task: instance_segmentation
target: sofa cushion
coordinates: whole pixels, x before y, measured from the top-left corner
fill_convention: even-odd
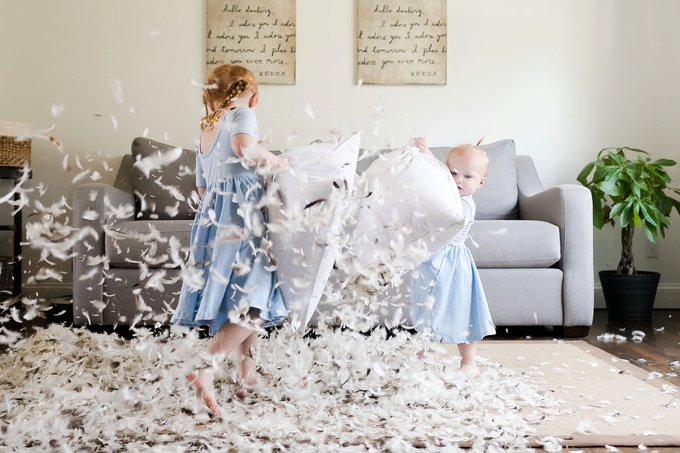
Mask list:
[[[466,244],[471,251],[478,268],[548,268],[560,260],[560,241],[559,228],[555,225],[543,221],[513,220],[488,220],[484,221],[475,221],[470,230],[469,237]]]
[[[474,195],[477,208],[476,219],[481,220],[506,220],[519,218],[518,197],[515,142],[509,139],[505,139],[486,145],[479,146],[485,150],[489,158],[489,167],[486,182]]]
[[[489,156],[489,165],[487,177],[485,184],[475,192],[473,197],[476,204],[476,220],[514,220],[519,218],[518,211],[518,195],[515,144],[513,140],[505,139],[486,145],[479,145]],[[447,155],[451,147],[434,147],[430,149],[435,156],[443,162],[446,162]]]
[[[141,263],[150,268],[167,267],[179,267],[177,259],[186,260],[185,250],[188,250],[193,220],[158,220],[156,221],[130,221],[118,223],[105,233],[105,253],[112,267],[121,267],[138,268]],[[171,240],[172,236],[176,238],[181,249],[178,257],[173,257],[170,250],[171,246],[176,246]]]
[[[164,161],[163,156],[179,148],[178,147],[158,142],[150,139],[138,137],[133,140],[131,148],[135,164],[133,168],[132,180],[136,205],[137,218],[144,220],[166,220],[175,219],[180,220],[193,219],[195,213],[189,202],[191,193],[196,187],[195,173],[196,159],[195,151],[182,149],[178,159],[171,162]],[[146,168],[140,167],[139,163],[140,159],[152,159],[159,158],[163,165],[158,168],[153,168],[147,173]]]
[[[125,269],[117,268],[106,272],[103,285],[104,300],[106,307],[103,312],[103,325],[125,325],[152,326],[159,322],[163,324],[168,324],[178,301],[182,284],[181,273],[179,269],[154,269],[147,275],[141,275],[138,269]],[[133,291],[137,294],[134,298]]]

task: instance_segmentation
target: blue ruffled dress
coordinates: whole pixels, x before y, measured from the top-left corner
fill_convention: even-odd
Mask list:
[[[244,133],[258,140],[258,132],[255,114],[249,107],[242,106],[228,111],[216,125],[218,132],[210,149],[204,153],[197,151],[196,172],[197,186],[206,186],[191,232],[191,255],[188,268],[183,271],[183,283],[177,308],[170,322],[181,325],[194,327],[207,324],[210,335],[214,335],[229,318],[229,312],[247,305],[260,310],[260,316],[267,326],[282,321],[286,316],[287,312],[277,286],[274,272],[265,268],[270,264],[260,247],[265,228],[264,212],[257,206],[265,190],[254,168],[245,168],[231,148],[231,139],[234,135]]]
[[[454,240],[436,252],[427,260],[419,265],[413,272],[411,280],[411,299],[410,316],[416,330],[431,337],[435,341],[458,344],[478,341],[486,336],[495,334],[495,328],[491,318],[482,284],[470,250],[466,247],[465,242],[474,218],[476,208],[473,199],[464,195],[461,200],[466,217],[471,220]]]

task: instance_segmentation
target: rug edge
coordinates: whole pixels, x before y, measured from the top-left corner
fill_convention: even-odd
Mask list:
[[[632,435],[626,436],[604,435],[577,435],[563,438],[557,437],[562,447],[567,448],[600,447],[606,446],[623,447],[637,447],[641,445],[648,447],[673,447],[680,446],[680,435],[652,435],[648,436]],[[528,446],[535,448],[541,448],[545,445],[539,442],[540,439],[530,437],[528,440]]]
[[[606,351],[583,340],[577,340],[569,343],[581,349],[585,352],[625,372],[629,373],[634,377],[662,391],[664,385],[672,387],[676,392],[680,392],[680,387],[666,380],[662,377],[656,377],[653,379],[647,379],[651,373],[624,359],[621,359]]]

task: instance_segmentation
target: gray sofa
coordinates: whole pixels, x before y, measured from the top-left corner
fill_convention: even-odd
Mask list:
[[[470,233],[472,241],[468,245],[479,269],[493,320],[498,327],[540,325],[555,326],[557,335],[572,336],[587,335],[593,314],[594,285],[592,243],[591,200],[589,190],[578,185],[567,184],[543,190],[531,157],[515,155],[515,144],[511,139],[484,146],[489,155],[490,165],[486,184],[476,192],[477,216]],[[168,323],[167,308],[174,307],[181,285],[179,264],[187,255],[193,214],[191,193],[195,190],[194,173],[195,157],[193,151],[184,150],[177,161],[147,176],[133,163],[138,159],[169,151],[174,147],[143,138],[133,140],[131,154],[124,156],[114,184],[88,183],[78,187],[73,195],[74,226],[80,228],[90,226],[100,234],[97,239],[90,238],[74,246],[74,324],[124,325],[132,323],[150,325]],[[431,148],[436,156],[444,161],[448,148]],[[367,168],[372,159],[359,161],[358,172]]]

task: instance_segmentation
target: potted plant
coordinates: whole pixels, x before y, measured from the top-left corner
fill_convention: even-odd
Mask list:
[[[660,274],[656,272],[637,271],[633,255],[633,237],[636,229],[642,229],[650,242],[656,243],[660,235],[665,238],[665,230],[669,225],[669,217],[673,208],[680,213],[680,201],[670,196],[668,192],[680,193],[678,189],[670,188],[671,179],[664,167],[674,166],[677,162],[667,159],[652,160],[646,151],[627,147],[617,148],[605,148],[598,153],[595,161],[587,163],[576,179],[592,192],[594,226],[600,229],[606,224],[615,225],[615,218],[619,219],[621,230],[621,256],[616,271],[599,271],[599,275],[610,320],[650,321]]]

